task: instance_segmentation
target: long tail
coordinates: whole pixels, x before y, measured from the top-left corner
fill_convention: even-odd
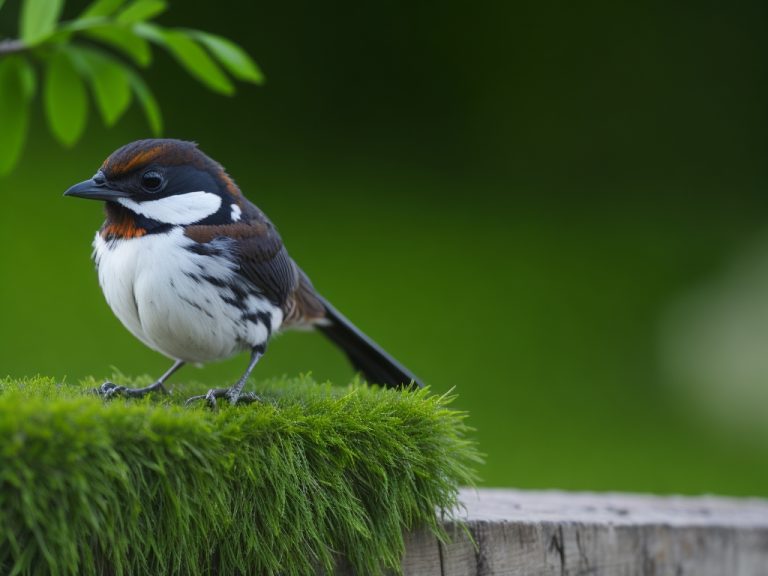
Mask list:
[[[345,352],[354,367],[371,383],[380,384],[390,387],[423,387],[422,382],[412,373],[361,331],[327,301],[318,295],[318,298],[325,308],[328,323],[316,326],[323,334]]]

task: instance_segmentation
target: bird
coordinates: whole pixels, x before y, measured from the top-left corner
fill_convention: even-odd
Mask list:
[[[143,139],[126,144],[108,156],[93,177],[68,188],[64,196],[104,201],[105,220],[93,239],[93,255],[99,283],[109,307],[130,333],[147,346],[174,361],[170,368],[149,386],[135,388],[104,382],[96,391],[103,396],[141,397],[151,392],[169,393],[164,383],[186,363],[205,364],[247,352],[251,353],[244,373],[233,385],[188,398],[187,403],[203,401],[215,408],[217,400],[238,404],[262,400],[257,393],[244,391],[250,375],[276,333],[288,329],[317,329],[345,353],[354,368],[369,382],[389,387],[422,388],[424,383],[353,324],[316,290],[308,277],[291,258],[274,224],[256,205],[249,201],[222,166],[203,152],[195,142],[173,139]]]

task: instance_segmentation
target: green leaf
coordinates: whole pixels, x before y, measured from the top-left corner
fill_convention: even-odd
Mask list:
[[[59,50],[49,59],[44,90],[44,102],[49,125],[55,137],[65,146],[72,146],[80,137],[86,124],[88,103],[85,87],[69,55],[63,50]]]
[[[152,58],[151,49],[149,43],[143,38],[134,34],[130,29],[114,25],[103,25],[98,27],[88,29],[83,31],[83,35],[97,41],[111,46],[118,50],[136,62],[137,65],[144,67],[148,66],[151,62]]]
[[[98,17],[102,17],[109,16],[115,12],[126,0],[94,0],[86,9],[79,18]]]
[[[21,10],[20,17],[20,36],[22,41],[26,44],[31,46],[39,43],[54,31],[59,16],[63,7],[63,0],[24,0]]]
[[[131,89],[129,77],[125,67],[119,62],[100,51],[91,49],[71,47],[70,52],[77,57],[87,73],[96,102],[106,126],[111,126],[124,114],[131,102]]]
[[[125,24],[129,24],[144,21],[152,18],[167,10],[167,3],[163,0],[136,0],[119,14],[116,19],[118,23]]]
[[[101,17],[86,18],[80,18],[72,21],[61,23],[53,33],[46,38],[47,42],[60,45],[68,43],[74,34],[98,26],[103,26],[107,20]]]
[[[136,34],[150,41],[162,45],[164,44],[165,30],[156,24],[146,23],[138,23],[134,25],[133,29]]]
[[[182,32],[171,30],[166,30],[154,25],[145,23],[139,23],[134,26],[136,33],[149,40],[164,46],[190,74],[212,90],[227,95],[232,95],[236,88],[215,62],[198,44]]]
[[[264,77],[258,66],[248,54],[239,46],[233,42],[223,37],[200,31],[188,31],[191,35],[202,43],[234,77],[240,80],[259,84],[263,83]]]
[[[8,174],[16,163],[22,149],[27,134],[29,115],[29,108],[31,96],[25,77],[31,70],[30,65],[25,59],[19,56],[9,56],[0,60],[0,125],[2,129],[0,133],[0,176]]]
[[[5,1],[6,0],[0,0],[0,8],[1,10],[3,5]]]
[[[34,97],[37,87],[37,80],[34,68],[28,60],[24,58],[19,58],[19,68],[21,75],[22,84],[25,96],[29,101]]]
[[[133,89],[143,108],[147,120],[154,135],[159,136],[162,132],[163,124],[160,109],[153,95],[147,86],[138,74],[128,69],[129,78]]]

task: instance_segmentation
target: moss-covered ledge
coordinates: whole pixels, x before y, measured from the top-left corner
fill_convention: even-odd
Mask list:
[[[183,408],[180,401],[204,387],[177,389],[171,398],[105,401],[85,393],[96,381],[63,385],[45,377],[22,381],[0,380],[0,574],[301,574],[330,572],[341,555],[361,574],[378,574],[389,568],[399,571],[404,532],[423,525],[441,536],[438,514],[456,508],[459,486],[472,482],[477,455],[462,414],[447,407],[452,398],[425,392],[398,392],[353,385],[342,389],[317,384],[307,378],[258,384],[266,402],[212,412],[205,407]]]

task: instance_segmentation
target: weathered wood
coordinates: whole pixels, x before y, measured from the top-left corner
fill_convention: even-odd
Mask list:
[[[709,497],[664,497],[618,494],[589,494],[485,489],[479,491],[463,490],[462,500],[466,508],[461,514],[476,547],[465,530],[448,525],[453,541],[444,545],[424,531],[407,537],[407,551],[402,564],[405,576],[619,575],[624,576],[668,575],[673,576],[768,576],[768,500]]]

